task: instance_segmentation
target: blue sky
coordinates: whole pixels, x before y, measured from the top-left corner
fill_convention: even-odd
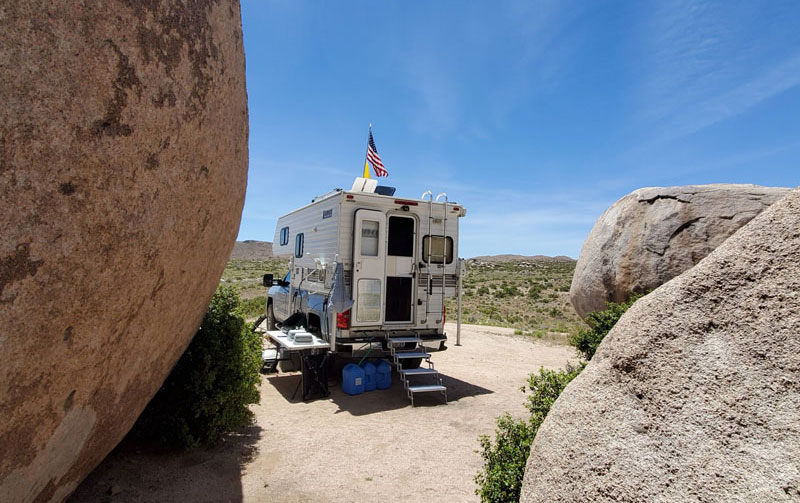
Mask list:
[[[417,197],[425,190],[444,192],[469,210],[461,225],[460,256],[507,253],[579,256],[581,245],[598,216],[617,199],[639,187],[711,183],[751,183],[776,186],[800,186],[800,1],[770,2],[454,1],[419,2],[243,0],[242,9],[250,119],[250,180],[238,239],[272,240],[277,217],[336,187],[348,188],[363,168],[368,126],[371,122],[377,147],[390,175],[380,182],[397,187],[399,196]]]

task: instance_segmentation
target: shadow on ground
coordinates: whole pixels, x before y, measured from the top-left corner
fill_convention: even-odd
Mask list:
[[[257,455],[256,445],[262,433],[261,427],[253,425],[231,435],[218,445],[211,448],[201,448],[184,452],[168,450],[157,446],[146,446],[127,438],[86,478],[67,501],[68,503],[109,502],[119,503],[149,501],[192,502],[241,502],[243,498],[241,478],[244,466]]]
[[[393,373],[392,380],[392,387],[387,390],[377,390],[354,396],[345,394],[341,389],[341,382],[330,380],[329,385],[330,396],[325,398],[318,396],[308,402],[318,399],[329,400],[338,406],[337,414],[344,412],[357,416],[372,414],[412,406],[397,375]],[[494,391],[461,380],[444,374],[440,374],[444,385],[447,389],[447,396],[448,402],[454,402],[466,397],[470,397],[494,393]],[[278,374],[267,377],[268,385],[272,386],[290,403],[295,404],[302,403],[300,390],[292,397],[302,378],[299,374]],[[445,406],[444,398],[438,393],[418,394],[415,398],[415,407]]]

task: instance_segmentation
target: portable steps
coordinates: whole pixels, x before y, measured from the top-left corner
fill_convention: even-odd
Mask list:
[[[441,377],[430,360],[430,354],[426,352],[420,337],[388,337],[387,344],[395,366],[413,407],[415,393],[440,392],[443,396],[447,404],[447,388],[443,385]],[[423,360],[427,367],[422,366],[415,368],[403,369],[403,360],[418,359]],[[432,384],[411,384],[412,379],[421,376],[431,376],[425,379],[435,382]],[[406,347],[411,344],[415,345],[411,350]]]

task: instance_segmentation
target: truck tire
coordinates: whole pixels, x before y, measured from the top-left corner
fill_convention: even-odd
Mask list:
[[[271,331],[276,329],[276,325],[272,302],[270,302],[267,307],[266,328]]]

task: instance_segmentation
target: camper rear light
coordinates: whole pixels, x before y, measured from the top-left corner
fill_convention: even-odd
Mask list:
[[[400,200],[398,199],[393,201],[395,204],[411,206],[418,206],[418,202],[409,200]]]
[[[336,324],[337,328],[342,329],[349,329],[350,325],[350,316],[351,310],[344,311],[346,312],[337,313],[336,318]]]
[[[443,327],[446,322],[446,306],[443,306],[443,307],[442,323]]]

